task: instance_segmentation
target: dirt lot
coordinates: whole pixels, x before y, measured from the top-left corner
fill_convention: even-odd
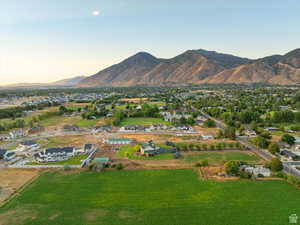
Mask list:
[[[223,173],[224,173],[224,167],[222,166],[210,166],[208,167],[203,167],[199,168],[199,175],[204,179],[210,179],[220,181],[236,180],[241,179],[238,177],[230,177],[218,176],[218,174]]]
[[[4,201],[9,198],[10,195],[14,193],[18,190],[24,185],[34,179],[38,177],[40,173],[39,170],[34,169],[30,170],[26,169],[27,170],[17,169],[11,169],[1,168],[0,171],[0,185],[1,189],[0,194],[0,204]]]
[[[120,134],[119,137],[124,138],[129,138],[134,139],[138,142],[146,142],[152,140],[157,143],[165,143],[166,141],[177,142],[177,143],[182,142],[190,142],[205,143],[210,144],[208,143],[223,142],[233,142],[227,139],[219,139],[201,140],[201,137],[197,134],[188,134],[181,136],[174,135],[168,134],[137,134],[133,133],[131,134]]]
[[[149,99],[147,98],[125,98],[121,99],[121,101],[130,102],[136,103],[140,103],[142,101],[146,101]]]

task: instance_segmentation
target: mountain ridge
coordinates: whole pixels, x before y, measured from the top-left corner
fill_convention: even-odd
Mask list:
[[[300,83],[300,49],[293,50],[284,55],[273,55],[257,59],[252,59],[201,49],[196,50],[187,50],[181,54],[169,59],[160,59],[146,52],[140,52],[126,59],[119,63],[105,69],[79,82],[78,86],[82,87],[97,86],[123,86],[146,85],[191,84],[220,83],[254,83],[289,84]]]

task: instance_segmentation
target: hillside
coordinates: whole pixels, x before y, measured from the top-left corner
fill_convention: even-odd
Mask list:
[[[78,83],[86,78],[85,76],[77,76],[75,77],[61,80],[51,83],[51,85],[58,86],[73,86],[78,84]]]
[[[78,85],[83,87],[90,86],[122,86],[145,85],[161,85],[217,83],[261,83],[259,82],[278,84],[291,84],[300,83],[300,48],[292,51],[283,56],[279,55],[268,56],[260,59],[252,60],[247,58],[243,58],[232,55],[220,53],[213,51],[208,51],[201,49],[199,50],[189,50],[171,59],[159,59],[146,52],[140,52],[117,64],[103,70],[94,75],[80,81]]]

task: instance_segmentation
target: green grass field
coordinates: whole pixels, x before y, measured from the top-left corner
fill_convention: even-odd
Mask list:
[[[27,163],[26,165],[67,165],[65,164],[70,165],[79,165],[83,162],[81,161],[85,159],[88,157],[86,154],[81,154],[83,155],[77,155],[73,157],[68,160],[55,162],[42,163],[32,162]]]
[[[135,125],[139,125],[150,126],[154,124],[159,124],[170,125],[170,123],[163,120],[164,119],[158,118],[127,118],[123,120],[122,121],[120,125],[120,126]]]
[[[235,160],[238,161],[255,162],[261,160],[258,156],[251,154],[240,152],[226,151],[224,152],[200,152],[196,154],[185,155],[183,160],[187,162],[199,162],[203,160],[208,160],[209,164],[219,164],[225,161]]]
[[[95,119],[91,120],[80,120],[74,124],[82,128],[85,128],[95,126],[96,124],[99,120],[100,119]]]
[[[258,225],[287,225],[289,215],[300,212],[300,191],[291,186],[284,181],[232,181],[224,182],[206,181],[199,179],[197,172],[192,170],[159,170],[151,171],[108,171],[101,173],[84,172],[65,175],[59,173],[51,172],[44,174],[21,194],[16,197],[0,209],[0,225],[7,225],[145,225]]]
[[[174,158],[174,154],[171,153],[161,154],[149,157],[144,156],[136,155],[137,150],[139,150],[139,145],[135,145],[137,146],[121,146],[119,151],[117,152],[117,156],[123,158],[127,158],[133,160],[150,160],[167,159],[172,159]],[[163,148],[164,147],[168,147],[164,145],[157,145],[159,146]]]

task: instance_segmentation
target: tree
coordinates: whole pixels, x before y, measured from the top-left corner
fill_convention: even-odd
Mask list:
[[[282,137],[281,141],[282,141],[290,145],[294,145],[295,143],[295,137],[292,136],[288,134],[284,134]]]
[[[236,161],[230,161],[226,163],[225,164],[225,171],[227,174],[238,175],[239,173],[240,162]]]
[[[253,141],[255,145],[261,148],[265,148],[264,149],[268,148],[268,147],[270,143],[268,139],[267,141],[267,139],[260,136],[257,136]]]
[[[276,172],[278,172],[282,170],[283,168],[282,162],[277,158],[273,158],[269,164],[269,169],[270,167],[271,171]]]
[[[212,128],[212,127],[216,127],[216,125],[215,121],[214,121],[210,119],[207,120],[203,122],[205,123],[203,123],[205,127]]]
[[[272,143],[268,146],[268,150],[270,153],[276,155],[274,154],[279,153],[280,149],[279,145],[276,143]]]
[[[224,131],[224,136],[227,138],[234,140],[236,139],[236,129],[233,127],[226,127],[226,129]]]

